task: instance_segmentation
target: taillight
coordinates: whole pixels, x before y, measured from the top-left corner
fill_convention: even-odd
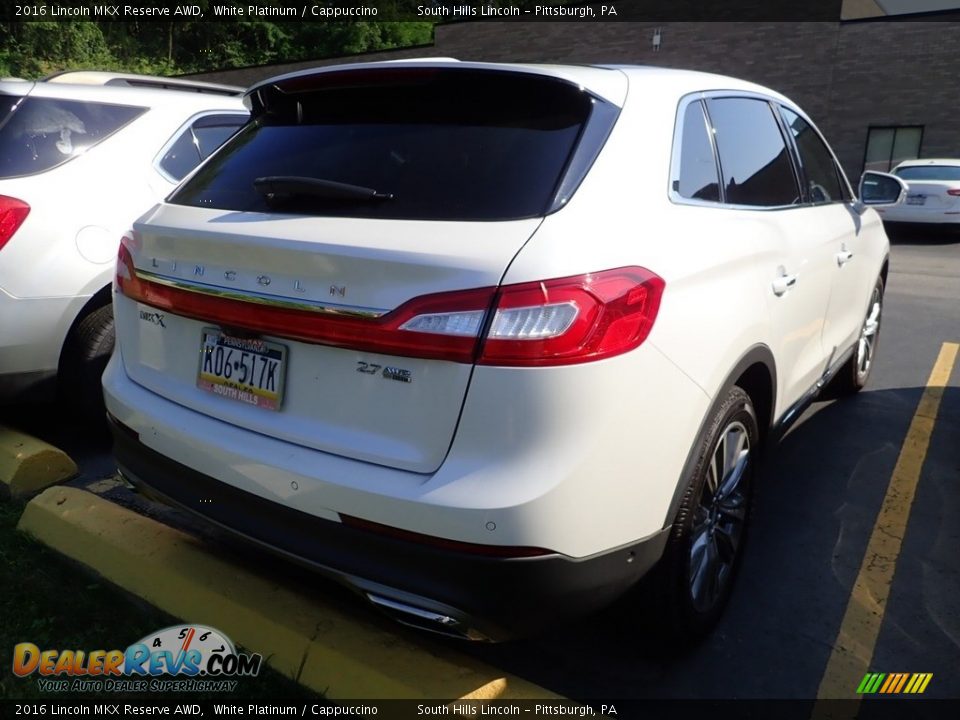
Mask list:
[[[624,353],[640,345],[651,331],[659,306],[665,281],[644,268],[630,267],[546,281],[440,293],[417,297],[379,318],[360,318],[239,300],[154,282],[137,274],[131,249],[136,250],[137,238],[134,233],[121,239],[114,289],[134,300],[179,315],[274,336],[382,354],[494,365],[519,366],[561,365],[590,361]]]
[[[956,188],[954,189],[949,189],[947,190],[947,194],[954,197],[960,197],[960,188]]]
[[[468,363],[474,362],[478,334],[452,331],[449,324],[440,323],[441,332],[426,330],[415,332],[401,331],[400,327],[413,318],[472,311],[478,307],[482,315],[494,297],[495,288],[469,290],[423,296],[411,300],[382,317],[371,319],[324,313],[233,299],[157,283],[137,274],[131,249],[136,250],[137,240],[135,232],[120,241],[114,289],[130,299],[183,316],[265,334],[313,343],[399,356],[439,359]]]
[[[627,267],[579,276],[504,286],[498,291],[494,303],[493,316],[485,333],[477,361],[481,364],[508,366],[537,366],[570,364],[596,360],[626,352],[639,346],[649,334],[657,314],[665,282],[652,272],[638,267]],[[432,296],[437,312],[416,314],[401,322],[400,330],[444,335],[452,337],[477,337],[487,318],[489,302],[478,303],[471,309],[469,299],[453,294]],[[464,302],[450,303],[455,298]]]
[[[1,250],[14,235],[30,212],[30,208],[28,204],[18,199],[6,196],[0,195],[0,248]]]
[[[129,234],[123,236],[120,241],[113,285],[113,291],[122,293],[134,299],[142,293],[141,281],[137,276],[132,254],[131,247],[136,247],[135,235],[132,230]]]
[[[665,282],[653,273],[640,267],[627,267],[602,272],[546,281],[505,286],[500,291],[494,316],[481,351],[478,363],[490,365],[533,366],[570,364],[596,360],[624,353],[637,347],[647,338],[656,318]]]

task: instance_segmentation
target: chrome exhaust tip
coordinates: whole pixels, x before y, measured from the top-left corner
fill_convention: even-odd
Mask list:
[[[490,642],[491,638],[476,630],[465,625],[462,621],[448,615],[414,606],[409,604],[370,593],[366,593],[366,597],[372,604],[398,622],[411,627],[451,637],[473,641]]]

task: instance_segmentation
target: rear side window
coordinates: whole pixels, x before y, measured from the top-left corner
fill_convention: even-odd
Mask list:
[[[0,113],[7,109],[0,123],[0,179],[37,174],[61,165],[92,147],[143,113],[145,108],[27,96],[23,98],[17,98],[11,103],[9,97],[4,97],[0,103]]]
[[[673,191],[684,198],[716,202],[720,200],[717,166],[706,120],[701,102],[697,101],[689,104],[684,112],[680,143],[678,176],[673,182]]]
[[[957,181],[960,181],[960,167],[952,166],[941,166],[930,165],[926,166],[918,166],[898,168],[893,173],[905,180]]]
[[[798,204],[800,199],[791,161],[782,135],[770,105],[764,100],[749,98],[717,98],[707,100],[708,113],[714,130],[723,179],[725,203],[761,207],[778,207]]]
[[[789,131],[793,136],[799,155],[803,173],[807,187],[808,200],[815,204],[831,203],[844,200],[845,196],[836,164],[827,146],[813,127],[797,114],[785,107],[780,108]]]
[[[178,181],[187,175],[240,128],[246,121],[246,116],[225,114],[227,115],[209,115],[198,118],[184,128],[164,153],[159,163],[160,168],[172,179]]]
[[[607,105],[580,88],[560,80],[524,74],[457,69],[390,68],[386,70],[349,72],[306,78],[302,88],[263,88],[267,101],[255,98],[255,118],[169,199],[171,203],[238,211],[294,213],[324,216],[440,220],[504,220],[540,216],[548,210],[583,131],[597,105]],[[266,192],[260,178],[291,178],[280,193]],[[317,189],[320,184],[353,186],[363,191],[344,194]]]
[[[196,139],[201,160],[205,159],[217,149],[247,121],[247,117],[238,115],[213,115],[199,118],[193,125],[193,134]]]

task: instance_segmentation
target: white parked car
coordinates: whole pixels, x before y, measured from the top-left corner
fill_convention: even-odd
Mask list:
[[[960,159],[922,159],[901,162],[892,172],[908,185],[908,193],[904,203],[895,207],[882,209],[882,216],[885,221],[891,222],[960,225]]]
[[[103,413],[99,378],[113,345],[110,285],[119,239],[136,218],[165,196],[208,155],[247,120],[240,88],[173,79],[106,73],[64,73],[44,81],[0,81],[0,401],[50,397],[57,388],[85,408]]]
[[[758,449],[832,378],[852,392],[863,386],[873,366],[888,265],[888,242],[877,213],[855,197],[837,161],[809,118],[787,98],[757,85],[709,74],[634,67],[570,67],[420,61],[312,70],[269,80],[248,91],[253,121],[163,203],[141,218],[121,243],[114,296],[118,344],[103,379],[118,465],[128,480],[268,548],[330,574],[404,622],[470,638],[502,638],[608,604],[653,569],[662,600],[663,624],[692,637],[714,624],[728,596],[742,549]],[[902,200],[904,184],[890,175],[869,174],[873,203]]]

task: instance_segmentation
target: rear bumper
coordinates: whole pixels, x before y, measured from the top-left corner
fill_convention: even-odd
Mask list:
[[[883,208],[882,212],[877,209],[885,223],[920,224],[935,224],[942,225],[947,224],[960,225],[960,209],[955,208],[943,209],[931,209],[920,207],[914,207],[902,205],[890,208]]]
[[[174,461],[144,445],[135,433],[111,420],[115,441],[114,452],[121,471],[130,481],[248,541],[305,564],[342,583],[402,621],[439,632],[474,639],[499,640],[532,633],[552,623],[601,608],[618,598],[655,564],[664,550],[668,529],[637,543],[579,560],[560,555],[512,558],[492,557],[437,546],[313,516],[233,487]]]

